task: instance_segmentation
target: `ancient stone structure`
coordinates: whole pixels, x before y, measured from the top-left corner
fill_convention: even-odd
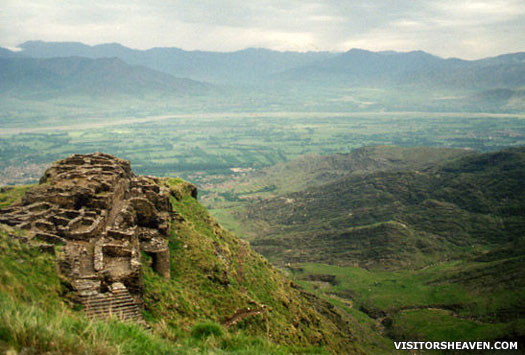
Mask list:
[[[170,229],[170,189],[159,182],[159,178],[133,175],[129,162],[106,154],[95,153],[88,155],[75,155],[55,163],[45,173],[38,185],[28,190],[21,203],[0,210],[0,222],[28,230],[29,238],[35,238],[49,245],[63,244],[59,265],[61,273],[67,277],[89,316],[94,317],[114,316],[142,322],[141,309],[143,302],[141,251],[152,257],[154,270],[166,278],[170,278],[170,259],[167,239]]]

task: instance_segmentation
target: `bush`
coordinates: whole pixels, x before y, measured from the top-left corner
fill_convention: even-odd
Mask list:
[[[224,332],[223,327],[217,323],[211,322],[205,322],[207,323],[202,323],[194,325],[191,330],[191,335],[196,339],[201,339],[206,338],[212,335],[218,337],[223,336]]]

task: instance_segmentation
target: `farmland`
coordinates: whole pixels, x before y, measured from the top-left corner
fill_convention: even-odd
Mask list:
[[[213,190],[215,185],[243,173],[244,169],[257,169],[293,159],[306,154],[325,155],[348,152],[355,148],[371,145],[432,146],[473,149],[480,151],[490,151],[525,143],[524,115],[511,114],[400,112],[277,112],[229,113],[185,113],[149,115],[118,115],[114,118],[93,118],[83,113],[74,119],[59,118],[46,117],[47,126],[18,124],[4,118],[0,135],[0,184],[30,183],[36,181],[48,164],[69,154],[102,151],[129,159],[138,173],[165,176],[180,176],[197,184],[204,193]],[[255,190],[271,188],[267,186],[256,186]]]

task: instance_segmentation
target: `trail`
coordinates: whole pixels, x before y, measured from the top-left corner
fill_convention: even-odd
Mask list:
[[[230,327],[236,324],[243,319],[249,317],[255,316],[263,313],[267,310],[266,309],[263,305],[263,307],[256,309],[250,309],[250,308],[238,310],[232,317],[225,319],[222,323],[222,325],[226,327]]]

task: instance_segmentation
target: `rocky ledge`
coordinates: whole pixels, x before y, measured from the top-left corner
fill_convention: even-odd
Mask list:
[[[40,240],[42,250],[54,251],[54,245],[62,245],[59,261],[59,271],[68,279],[73,290],[89,316],[104,318],[111,316],[143,322],[141,310],[143,303],[143,292],[141,251],[151,256],[153,269],[166,278],[170,278],[170,258],[167,238],[170,232],[170,223],[172,216],[170,197],[180,198],[180,191],[172,191],[161,178],[134,175],[129,162],[106,154],[95,153],[87,155],[75,155],[55,163],[45,172],[38,185],[29,189],[20,203],[0,210],[0,223],[28,230],[24,238]],[[190,184],[186,184],[192,196],[196,197],[196,188]]]

